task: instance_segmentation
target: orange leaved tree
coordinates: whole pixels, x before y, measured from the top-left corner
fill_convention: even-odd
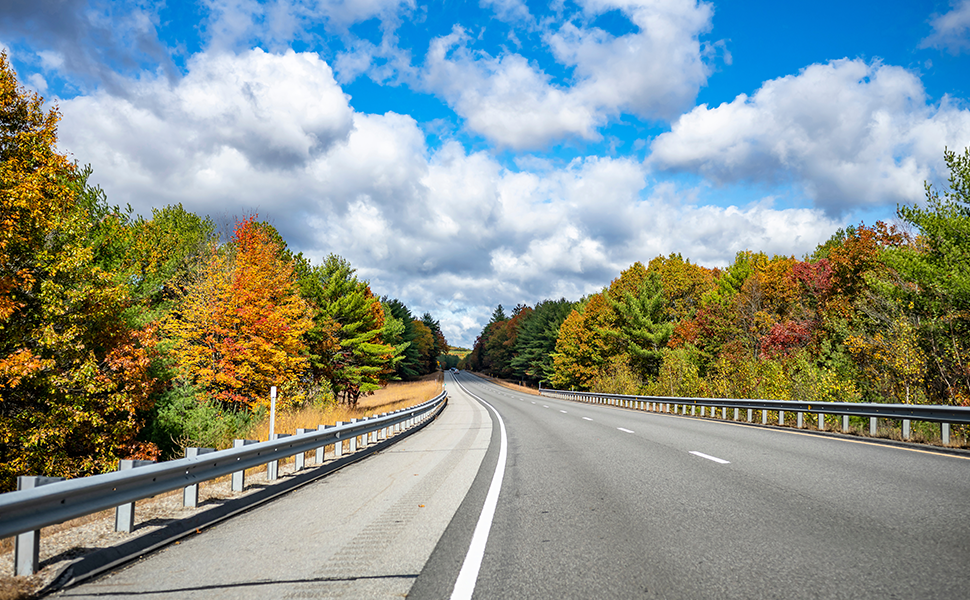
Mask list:
[[[200,400],[219,400],[228,408],[251,409],[267,401],[270,385],[280,386],[297,381],[307,365],[306,350],[302,337],[312,326],[310,307],[300,296],[292,261],[284,258],[277,241],[252,217],[237,223],[231,242],[223,247],[212,247],[209,259],[185,291],[179,306],[164,323],[164,331],[175,341],[172,352],[182,378],[199,391]]]

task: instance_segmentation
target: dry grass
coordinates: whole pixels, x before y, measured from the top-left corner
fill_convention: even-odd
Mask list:
[[[431,399],[441,392],[441,373],[434,373],[414,382],[394,382],[367,396],[362,397],[355,408],[340,404],[322,409],[308,407],[276,415],[276,433],[294,433],[299,428],[315,428],[319,425],[333,425],[338,421],[347,422],[354,418],[368,417],[412,406]],[[268,440],[269,422],[268,417],[248,430],[246,435],[248,439]]]
[[[0,578],[0,600],[21,600],[33,597],[33,592],[36,586],[26,577],[8,577],[6,578]]]
[[[538,389],[519,384],[520,383],[485,375],[481,373],[469,371],[475,375],[504,387],[528,394],[539,395]]]

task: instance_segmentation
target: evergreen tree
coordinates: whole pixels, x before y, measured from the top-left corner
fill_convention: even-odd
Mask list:
[[[400,352],[401,361],[396,364],[395,375],[399,378],[405,380],[412,380],[418,378],[422,373],[421,357],[415,344],[416,334],[413,315],[405,304],[397,299],[384,300],[385,312],[390,314],[394,318],[402,323],[403,329],[400,335],[398,344],[407,344]],[[387,343],[395,343],[390,338]]]
[[[331,254],[321,266],[313,268],[302,287],[304,296],[317,306],[316,327],[310,334],[316,336],[314,367],[330,380],[334,390],[342,394],[345,402],[355,406],[361,394],[379,389],[384,376],[393,370],[397,349],[383,341],[386,321],[380,300],[373,295],[367,282],[358,280],[349,262],[338,256]]]
[[[539,302],[519,330],[515,344],[515,355],[511,361],[513,375],[517,378],[547,382],[551,379],[553,371],[553,361],[552,357],[561,325],[572,310],[574,304],[562,298],[558,300],[546,300]]]
[[[615,338],[620,348],[629,355],[629,361],[638,376],[642,378],[658,374],[661,358],[661,351],[671,336],[674,327],[673,323],[667,322],[665,312],[665,300],[658,273],[650,273],[640,281],[636,292],[623,291],[621,298],[614,298],[612,294],[606,294],[606,300],[616,315],[616,327],[605,331],[611,336]]]

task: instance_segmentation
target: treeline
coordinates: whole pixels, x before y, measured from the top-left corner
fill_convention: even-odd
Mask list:
[[[941,194],[928,185],[926,205],[899,207],[900,226],[847,227],[802,259],[748,251],[739,253],[726,269],[707,269],[675,254],[632,265],[602,291],[575,302],[546,300],[533,307],[518,305],[509,316],[499,305],[461,366],[500,376],[565,389],[666,396],[751,398],[970,405],[970,149],[961,154],[944,152],[951,176],[948,189]]]
[[[253,216],[238,221],[221,237],[213,221],[176,205],[153,211],[149,219],[109,204],[102,190],[88,184],[91,168],[81,168],[56,151],[57,110],[43,111],[43,99],[20,86],[5,54],[0,53],[0,364],[0,492],[14,488],[16,475],[78,476],[114,469],[118,458],[154,458],[176,454],[183,445],[205,446],[266,413],[270,385],[279,386],[281,408],[341,401],[350,404],[390,380],[411,380],[436,370],[438,357],[449,349],[438,322],[429,313],[417,318],[400,300],[377,297],[347,261],[333,254],[318,265],[291,251],[276,229]]]

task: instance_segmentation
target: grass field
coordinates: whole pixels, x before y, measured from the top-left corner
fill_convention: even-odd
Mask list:
[[[433,373],[413,382],[393,382],[381,389],[367,396],[362,396],[354,409],[340,403],[321,409],[307,407],[291,412],[276,415],[275,433],[295,433],[297,428],[315,428],[319,425],[333,425],[338,421],[347,422],[354,418],[361,418],[380,414],[415,405],[435,397],[442,389],[442,373]],[[269,428],[269,417],[251,427],[246,435],[246,439],[268,440]]]

